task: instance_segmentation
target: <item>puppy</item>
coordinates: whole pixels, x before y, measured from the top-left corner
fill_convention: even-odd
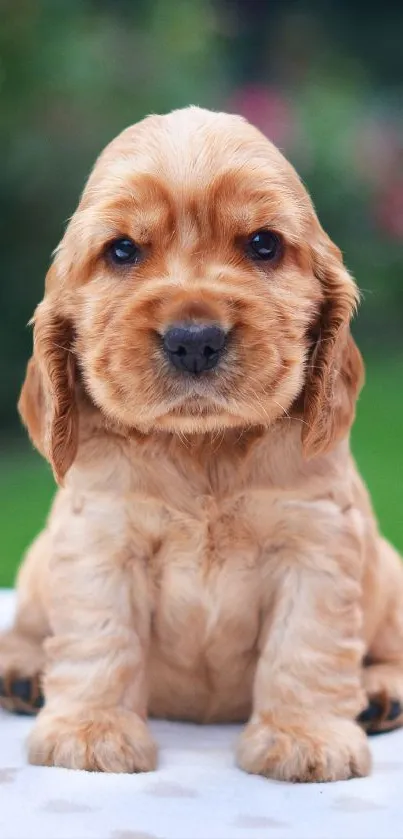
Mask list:
[[[246,771],[288,781],[331,781],[366,775],[371,769],[366,735],[355,719],[382,729],[401,724],[403,695],[403,573],[397,553],[380,537],[369,500],[349,450],[349,437],[364,366],[348,327],[359,297],[338,250],[321,228],[310,199],[291,165],[265,137],[240,117],[190,108],[163,116],[152,116],[125,131],[100,155],[46,278],[45,296],[34,314],[34,349],[20,399],[20,412],[35,446],[50,461],[59,487],[46,528],[29,551],[19,576],[16,624],[0,641],[0,667],[12,698],[42,672],[45,701],[29,738],[29,760],[35,764],[112,772],[150,771],[157,766],[157,749],[147,724],[147,716],[203,722],[247,721],[237,749],[237,763]]]

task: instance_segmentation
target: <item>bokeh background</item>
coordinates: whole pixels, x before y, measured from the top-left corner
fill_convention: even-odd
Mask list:
[[[0,219],[0,585],[11,584],[22,552],[44,521],[54,487],[49,469],[32,450],[19,423],[15,405],[31,348],[31,334],[26,324],[42,294],[43,282],[50,257],[75,206],[85,178],[98,152],[116,133],[149,112],[162,112],[191,103],[245,114],[284,150],[301,174],[312,195],[323,224],[342,249],[363,293],[363,303],[354,330],[367,361],[367,384],[360,401],[353,437],[354,453],[371,490],[383,531],[403,549],[403,70],[403,3],[386,3],[380,7],[362,0],[313,0],[299,3],[292,0],[0,0]]]

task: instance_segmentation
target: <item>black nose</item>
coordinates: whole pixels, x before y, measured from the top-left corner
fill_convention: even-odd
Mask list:
[[[226,340],[226,332],[218,326],[214,325],[177,323],[171,326],[164,335],[163,342],[164,349],[171,362],[179,370],[197,374],[213,369],[216,365],[225,346]]]

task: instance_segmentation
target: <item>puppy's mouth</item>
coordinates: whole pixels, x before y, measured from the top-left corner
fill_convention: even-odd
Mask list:
[[[185,417],[201,417],[216,416],[224,412],[226,407],[221,401],[211,399],[209,400],[202,397],[194,397],[175,404],[169,407],[168,413],[173,416],[175,415]]]
[[[187,433],[195,433],[221,430],[226,428],[255,425],[264,425],[267,414],[263,416],[259,410],[254,411],[253,406],[243,404],[242,399],[238,400],[232,389],[220,387],[219,382],[220,377],[217,372],[215,387],[211,380],[205,381],[198,377],[195,381],[182,382],[183,389],[181,394],[173,398],[169,398],[162,403],[153,418],[152,425],[156,428]]]
[[[194,383],[190,382],[183,392],[172,398],[168,398],[161,407],[163,414],[168,414],[172,416],[185,417],[207,417],[211,415],[216,416],[228,410],[227,399],[207,386],[209,385],[198,380]]]
[[[247,424],[244,417],[237,412],[213,403],[206,404],[199,400],[192,402],[187,402],[180,405],[170,406],[167,411],[154,418],[152,425],[155,429],[159,429],[188,434],[202,433],[221,430],[226,428],[243,426]]]

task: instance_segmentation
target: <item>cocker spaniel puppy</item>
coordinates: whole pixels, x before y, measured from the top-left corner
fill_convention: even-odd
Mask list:
[[[20,399],[20,412],[35,445],[51,464],[59,487],[46,528],[29,551],[19,576],[17,617],[13,628],[0,641],[0,668],[9,704],[24,700],[24,688],[42,672],[45,702],[28,740],[31,763],[110,772],[149,771],[157,766],[157,748],[147,725],[147,716],[200,721],[247,721],[237,749],[237,763],[246,771],[289,781],[328,781],[366,775],[371,768],[365,728],[392,728],[403,720],[403,573],[397,553],[380,537],[368,497],[349,451],[349,434],[363,377],[362,359],[348,327],[359,296],[338,250],[321,228],[306,191],[291,165],[262,134],[240,117],[190,108],[163,116],[152,116],[123,132],[100,155],[47,275],[45,294],[34,315],[34,349]]]

